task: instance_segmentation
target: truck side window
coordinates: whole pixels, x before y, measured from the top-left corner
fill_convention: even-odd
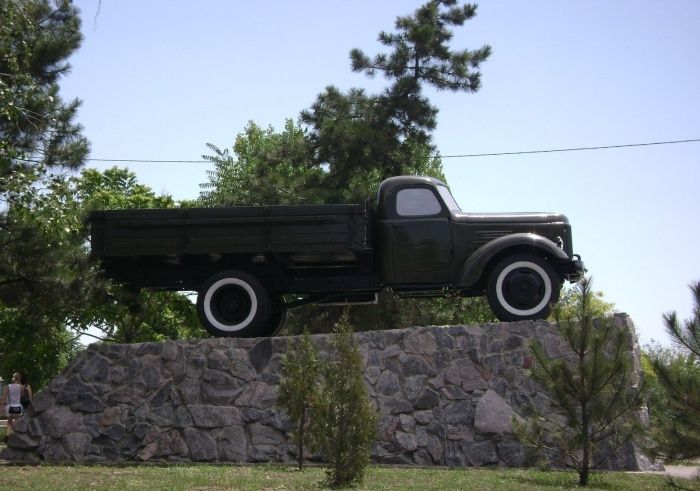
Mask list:
[[[396,211],[399,216],[429,216],[439,214],[442,210],[440,203],[432,191],[424,188],[407,188],[399,191],[396,200]]]

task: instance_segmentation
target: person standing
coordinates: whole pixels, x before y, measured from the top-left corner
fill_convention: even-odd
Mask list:
[[[7,429],[6,433],[7,437],[12,433],[15,421],[23,415],[23,408],[21,404],[21,400],[24,389],[23,385],[21,383],[21,377],[19,373],[15,373],[10,383],[3,390],[2,396],[0,398],[0,405],[7,403],[6,410],[7,418]]]

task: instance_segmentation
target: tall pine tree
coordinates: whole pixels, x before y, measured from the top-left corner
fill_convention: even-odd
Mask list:
[[[81,167],[88,152],[88,143],[81,133],[81,127],[74,122],[79,101],[64,102],[59,95],[59,79],[70,69],[65,60],[79,47],[81,41],[80,22],[76,8],[67,0],[28,0],[19,2],[2,0],[0,4],[0,120],[0,196],[5,205],[0,216],[0,305],[17,306],[28,294],[45,296],[47,301],[62,297],[52,270],[56,263],[51,246],[28,224],[22,221],[22,210],[32,206],[42,188],[51,188],[53,181],[52,170]]]
[[[2,0],[0,6],[0,123],[0,192],[8,191],[10,176],[19,172],[31,172],[57,166],[74,168],[81,166],[87,154],[88,146],[86,139],[81,134],[81,127],[73,121],[79,104],[77,100],[67,103],[59,96],[59,79],[68,72],[70,67],[65,61],[80,45],[82,38],[80,32],[80,21],[77,10],[69,0],[27,0],[19,2]]]
[[[444,90],[475,92],[480,88],[480,64],[489,57],[491,50],[488,45],[475,50],[452,50],[449,45],[452,37],[451,27],[460,26],[476,15],[476,5],[459,5],[457,0],[430,0],[409,16],[398,17],[395,24],[396,33],[379,33],[379,41],[392,50],[388,53],[378,54],[372,59],[359,49],[353,49],[350,54],[353,70],[372,77],[379,71],[391,83],[381,94],[367,95],[363,89],[352,89],[345,93],[332,86],[320,94],[312,107],[301,114],[301,121],[309,128],[309,135],[317,161],[329,168],[329,187],[336,189],[349,189],[354,179],[371,179],[377,182],[391,176],[417,173],[441,177],[441,168],[428,157],[436,152],[432,144],[432,132],[436,127],[438,109],[432,105],[423,92],[426,87]]]

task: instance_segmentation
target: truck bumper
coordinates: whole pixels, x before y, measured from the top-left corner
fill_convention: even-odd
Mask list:
[[[572,260],[568,263],[564,272],[564,276],[566,280],[572,283],[575,283],[581,280],[586,272],[587,271],[584,264],[579,255],[574,254]]]

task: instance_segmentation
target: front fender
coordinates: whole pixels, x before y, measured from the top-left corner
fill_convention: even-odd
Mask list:
[[[532,233],[516,233],[497,238],[479,247],[464,263],[457,278],[457,286],[464,288],[471,287],[478,283],[483,274],[485,268],[491,260],[502,252],[511,248],[521,250],[526,249],[533,252],[539,251],[545,254],[553,256],[557,260],[570,261],[568,255],[552,241],[545,237]]]

